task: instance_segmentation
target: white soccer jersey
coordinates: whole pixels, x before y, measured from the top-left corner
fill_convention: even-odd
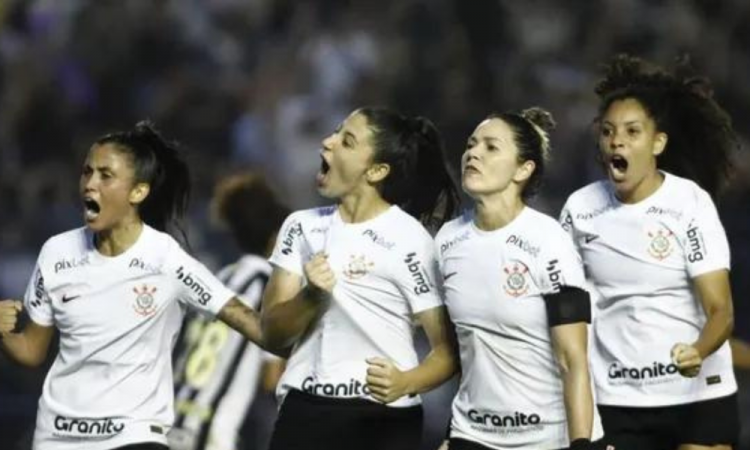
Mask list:
[[[37,416],[34,444],[36,450],[102,450],[145,441],[167,443],[165,435],[173,421],[173,391],[171,351],[187,305],[215,315],[234,294],[226,288],[202,265],[187,254],[172,237],[145,226],[135,245],[116,257],[105,257],[95,249],[91,232],[84,227],[55,236],[47,241],[40,252],[35,273],[26,292],[25,305],[32,320],[41,326],[55,326],[60,332],[59,352],[45,380]]]
[[[363,398],[373,401],[366,386],[367,357],[384,357],[393,361],[400,370],[409,370],[419,364],[413,343],[413,314],[442,305],[437,290],[438,272],[433,240],[421,224],[395,205],[375,218],[361,223],[343,223],[335,206],[295,212],[287,218],[280,233],[270,262],[288,271],[303,276],[303,265],[316,253],[324,251],[328,254],[328,261],[337,279],[331,304],[315,325],[294,348],[277,391],[280,401],[292,388],[320,396],[346,398]],[[397,407],[411,406],[419,403],[419,397],[407,396],[387,405]]]
[[[241,447],[240,432],[257,392],[264,360],[274,358],[221,321],[211,319],[195,313],[188,321],[178,343],[175,368],[176,390],[175,402],[176,418],[169,436],[171,450],[234,450]],[[249,254],[218,272],[218,277],[250,307],[259,310],[263,291],[270,276],[271,267],[265,258]]]
[[[560,449],[569,445],[562,381],[553,351],[543,295],[555,293],[563,286],[585,288],[582,265],[573,245],[555,220],[527,207],[511,223],[497,230],[484,232],[475,226],[473,213],[468,213],[444,225],[436,237],[445,292],[445,302],[455,326],[460,350],[462,373],[460,385],[452,406],[451,436],[477,442],[494,449]],[[602,434],[599,416],[594,414],[593,438],[598,439]]]
[[[704,361],[698,378],[682,377],[671,362],[670,350],[677,342],[692,343],[697,339],[706,318],[700,301],[693,292],[691,279],[705,273],[729,268],[730,260],[728,243],[715,207],[708,194],[691,181],[666,173],[664,182],[653,195],[636,204],[624,204],[618,201],[609,181],[601,181],[590,184],[571,195],[561,215],[562,225],[573,237],[583,259],[587,276],[600,293],[595,309],[592,363],[600,404],[642,407],[676,405],[725,396],[737,391],[730,350],[727,343]]]

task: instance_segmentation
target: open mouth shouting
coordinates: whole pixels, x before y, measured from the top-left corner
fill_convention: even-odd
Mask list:
[[[101,208],[98,202],[90,197],[84,197],[83,201],[84,211],[84,217],[87,222],[93,222],[98,218]]]
[[[628,160],[623,156],[618,154],[614,154],[609,156],[607,163],[607,168],[610,175],[613,181],[618,182],[624,181],[626,176],[629,164]]]
[[[328,174],[330,170],[330,166],[321,153],[321,162],[319,170],[316,176],[316,181],[318,186],[322,186],[325,182]]]

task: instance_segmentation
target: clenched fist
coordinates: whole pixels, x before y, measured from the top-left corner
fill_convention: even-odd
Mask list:
[[[0,333],[5,334],[13,331],[17,324],[19,315],[23,309],[23,303],[16,300],[2,300],[0,303]]]
[[[324,293],[331,294],[336,283],[335,275],[328,262],[328,255],[321,253],[317,253],[304,266],[305,277],[307,278],[308,285],[313,289]]]

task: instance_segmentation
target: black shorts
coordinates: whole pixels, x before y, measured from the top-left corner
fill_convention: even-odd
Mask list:
[[[470,441],[458,438],[450,438],[448,450],[493,450],[492,448]],[[602,440],[600,441],[596,441],[591,444],[591,450],[606,450],[612,447],[608,447],[609,442],[604,441],[606,440]]]
[[[271,440],[269,450],[371,450],[419,450],[421,441],[423,414],[421,406],[402,408],[394,408],[361,399],[336,399],[317,396],[292,389],[287,395],[280,409]]]
[[[739,438],[739,416],[737,394],[725,397],[687,404],[652,408],[626,407],[598,405],[606,440],[617,448],[632,448],[642,450],[658,450],[676,448],[682,444],[692,444],[708,446],[717,445],[736,445]]]

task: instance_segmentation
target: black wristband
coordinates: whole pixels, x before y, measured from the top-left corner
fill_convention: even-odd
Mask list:
[[[569,450],[588,450],[592,448],[590,439],[584,438],[579,438],[574,440],[570,443]]]

